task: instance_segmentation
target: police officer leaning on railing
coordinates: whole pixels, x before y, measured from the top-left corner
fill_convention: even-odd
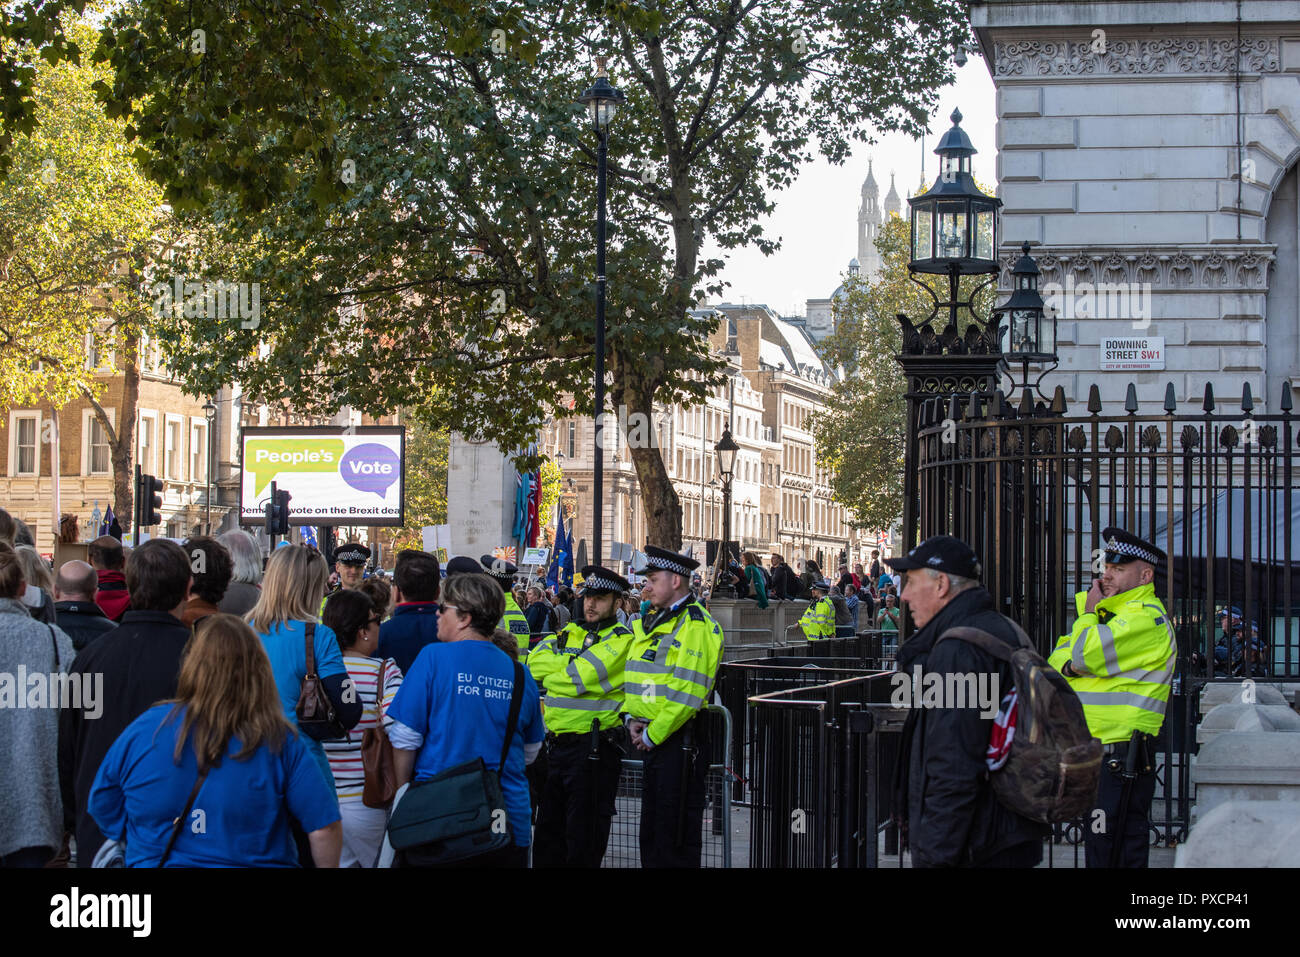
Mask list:
[[[557,635],[543,639],[528,656],[527,665],[545,695],[546,769],[537,812],[533,849],[535,867],[599,867],[607,846],[627,735],[619,718],[623,703],[624,669],[633,632],[617,621],[616,606],[629,583],[616,573],[597,565],[582,568],[584,620],[569,622]]]
[[[1106,746],[1097,804],[1102,815],[1085,823],[1086,867],[1146,867],[1148,862],[1148,819],[1155,788],[1154,743],[1164,721],[1177,654],[1176,635],[1153,586],[1156,567],[1167,558],[1163,550],[1118,527],[1103,530],[1105,568],[1087,591],[1076,593],[1078,616],[1071,633],[1060,638],[1048,662],[1066,677],[1082,704],[1089,731]],[[1117,847],[1111,839],[1121,834]]]

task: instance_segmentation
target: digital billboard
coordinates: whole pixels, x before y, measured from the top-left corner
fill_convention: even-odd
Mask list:
[[[290,493],[290,523],[294,525],[339,525],[400,526],[404,524],[404,426],[372,426],[326,427],[247,427],[242,432],[240,519],[242,525],[260,525],[264,520],[264,507],[269,500],[272,482]]]

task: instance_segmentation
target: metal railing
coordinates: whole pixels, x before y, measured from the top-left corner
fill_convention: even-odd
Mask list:
[[[701,863],[705,868],[730,868],[732,864],[732,840],[731,801],[728,785],[731,762],[732,720],[728,709],[719,705],[709,705],[704,712],[710,722],[706,738],[710,750],[708,771],[706,777],[706,804],[704,816]],[[642,866],[639,842],[643,776],[643,760],[625,757],[616,798],[616,814],[612,823],[609,841],[602,866],[609,868],[634,868]]]

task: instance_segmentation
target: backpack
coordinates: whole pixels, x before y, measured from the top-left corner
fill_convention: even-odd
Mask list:
[[[1023,630],[1012,622],[1021,646],[1013,649],[1005,642],[980,629],[965,627],[949,629],[938,640],[953,638],[968,642],[1011,667],[1015,688],[1003,698],[1012,700],[1014,711],[1007,723],[999,713],[992,737],[1005,736],[1005,761],[988,773],[995,796],[1009,810],[1040,823],[1054,823],[1079,817],[1095,806],[1102,761],[1102,743],[1089,732],[1080,701],[1063,676],[1035,651]]]

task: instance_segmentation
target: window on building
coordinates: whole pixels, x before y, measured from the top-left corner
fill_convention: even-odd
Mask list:
[[[194,481],[207,481],[207,455],[206,424],[192,423],[190,433],[190,456],[191,462],[190,475]]]
[[[91,417],[89,428],[89,475],[101,475],[110,473],[110,451],[107,433],[98,419]]]
[[[11,433],[13,437],[13,445],[10,455],[12,466],[12,473],[16,476],[34,476],[38,474],[39,462],[38,449],[39,413],[15,414],[11,420]]]
[[[171,480],[178,480],[182,477],[180,473],[182,461],[182,440],[181,425],[180,421],[170,420],[166,424],[164,459],[165,463],[165,478]]]
[[[141,414],[138,430],[139,450],[137,459],[142,471],[148,474],[156,474],[155,469],[154,457],[156,420],[154,416]]]
[[[571,420],[568,422],[567,439],[567,456],[570,460],[575,458],[576,444],[576,421]]]

